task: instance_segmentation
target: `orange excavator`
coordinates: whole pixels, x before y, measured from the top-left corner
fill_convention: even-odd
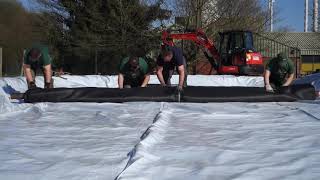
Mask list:
[[[228,31],[221,33],[219,33],[220,37],[219,49],[216,48],[212,40],[210,40],[202,30],[200,29],[197,30],[175,33],[166,30],[162,32],[162,46],[175,46],[173,40],[188,40],[192,41],[198,45],[204,52],[212,67],[216,70],[218,74],[250,75],[261,75],[264,70],[263,61],[261,53],[255,51],[253,44],[253,36],[252,32],[248,31]]]

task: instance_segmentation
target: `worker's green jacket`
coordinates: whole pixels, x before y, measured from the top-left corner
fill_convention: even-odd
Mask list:
[[[289,58],[280,56],[272,59],[269,62],[266,66],[266,70],[268,70],[271,72],[270,79],[270,83],[273,83],[276,87],[280,87],[281,86],[285,83],[287,75],[293,74],[294,72],[294,67],[293,63]]]
[[[45,46],[40,45],[36,45],[31,48],[26,50],[26,51],[24,55],[24,64],[31,65],[44,66],[48,65],[52,63],[52,60],[49,54],[49,51],[47,47]],[[39,58],[40,59],[32,59],[30,55],[30,51],[34,48],[40,50],[41,54]]]
[[[124,85],[129,85],[132,87],[136,87],[141,86],[145,77],[149,72],[148,64],[147,63],[143,58],[139,57],[139,67],[137,70],[133,70],[130,68],[129,61],[129,56],[121,61],[119,68],[119,72],[124,75]]]

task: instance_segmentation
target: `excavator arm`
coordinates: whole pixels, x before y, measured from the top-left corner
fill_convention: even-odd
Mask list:
[[[163,31],[162,34],[162,39],[163,45],[175,46],[174,45],[173,39],[184,40],[189,40],[194,42],[195,43],[203,49],[204,49],[204,53],[213,67],[217,70],[217,62],[220,60],[220,56],[218,51],[214,45],[214,44],[205,34],[202,30],[198,29],[198,30],[190,32],[178,33],[171,33],[167,31]]]

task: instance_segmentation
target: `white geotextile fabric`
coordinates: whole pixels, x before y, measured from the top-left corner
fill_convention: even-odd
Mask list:
[[[212,75],[214,76],[200,75],[189,75],[187,79],[188,85],[193,86],[235,86],[256,87],[260,87],[264,86],[262,77],[246,76],[240,76],[224,75],[218,76]],[[94,75],[78,76],[64,75],[60,77],[53,77],[54,81],[54,86],[57,87],[102,87],[117,88],[118,86],[117,82],[118,82],[117,76],[106,76]],[[0,82],[3,81],[11,87],[15,88],[15,90],[23,92],[27,90],[25,78],[23,77],[14,77],[10,78],[8,77],[6,78],[0,78]],[[43,81],[43,76],[36,76],[36,84],[39,88],[44,86]],[[155,75],[151,75],[151,78],[149,84],[159,84],[159,81]],[[174,75],[171,80],[172,84],[178,84],[178,76]]]
[[[28,104],[10,100],[7,96],[14,91],[24,92],[26,88],[25,79],[21,78],[0,78],[0,179],[26,180],[83,179],[119,179],[159,180],[166,179],[288,179],[318,179],[320,175],[320,139],[320,101],[308,102],[284,103],[218,103],[192,104],[139,102],[135,103],[46,103]],[[195,86],[205,85],[234,86],[263,86],[263,79],[258,77],[208,76],[189,76],[188,83]],[[117,87],[117,80],[116,76],[66,76],[60,78],[55,77],[55,87]],[[43,86],[42,77],[37,77],[37,86]],[[151,83],[157,83],[156,77],[152,77]],[[173,81],[178,81],[176,76]],[[312,80],[313,84],[318,80]]]
[[[72,103],[39,103],[32,106],[25,107],[17,111],[0,115],[0,179],[7,180],[51,180],[56,179],[77,180],[86,179],[99,180],[114,179],[127,163],[127,154],[138,142],[141,135],[144,131],[152,122],[152,120],[159,111],[159,106],[154,103],[124,104],[120,104]]]
[[[211,104],[165,104],[155,122],[150,127],[146,133],[146,137],[135,147],[135,152],[130,159],[128,167],[120,174],[119,179],[142,180],[167,180],[176,179],[180,180],[207,179],[235,179],[239,180],[276,179],[298,180],[303,179],[318,179],[320,175],[320,117],[319,104],[295,103],[229,103]]]

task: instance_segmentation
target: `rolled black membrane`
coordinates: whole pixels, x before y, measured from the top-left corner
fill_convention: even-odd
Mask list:
[[[175,87],[160,87],[152,86],[154,87],[142,88],[119,89],[113,88],[65,88],[43,89],[32,89],[27,91],[24,95],[24,101],[29,103],[44,102],[96,102],[100,103],[105,102],[118,102],[116,103],[125,102],[144,101],[167,102],[178,102],[178,92]],[[194,87],[190,86],[185,88],[181,95],[180,102],[194,102],[198,103],[217,102],[290,102],[300,100],[314,100],[316,99],[314,86],[307,84],[302,85],[294,85],[280,89],[278,93],[267,93],[264,88],[256,87]]]
[[[176,102],[175,93],[175,88],[134,88],[126,89],[104,88],[65,88],[43,89],[32,89],[27,91],[24,96],[24,101],[32,103],[37,102],[99,102],[125,102],[144,101],[167,102]]]

